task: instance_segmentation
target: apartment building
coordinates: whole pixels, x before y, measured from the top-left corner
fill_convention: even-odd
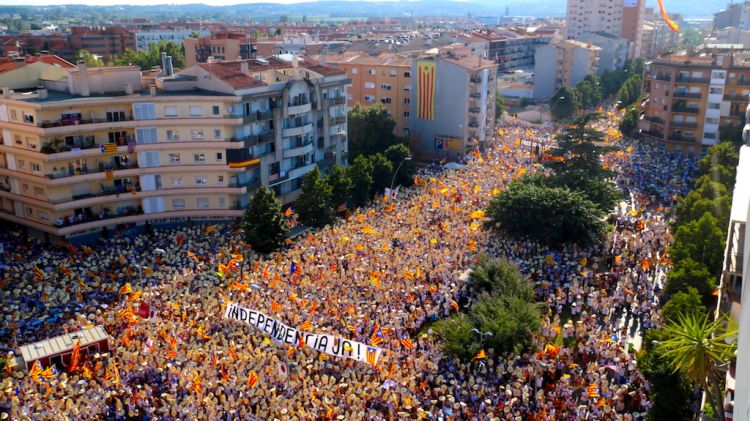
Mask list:
[[[314,58],[331,66],[345,71],[352,83],[347,92],[347,103],[350,108],[357,104],[367,105],[380,104],[387,110],[389,115],[396,123],[394,130],[395,135],[408,137],[410,133],[412,90],[413,79],[411,75],[413,59],[404,55],[395,53],[382,53],[370,54],[362,52],[348,52],[335,55],[314,56]]]
[[[644,20],[645,0],[568,0],[566,19],[565,38],[571,40],[582,40],[586,36],[596,33],[605,33],[626,39],[630,42],[628,57],[632,59],[640,56],[642,40],[642,31]]]
[[[750,30],[750,1],[746,1],[736,3],[730,2],[729,6],[726,9],[714,14],[713,27],[715,29],[723,29],[729,27],[746,30]]]
[[[644,91],[649,95],[639,127],[645,139],[662,143],[667,149],[699,154],[703,154],[707,148],[719,141],[719,127],[726,125],[741,125],[750,92],[750,51],[713,50],[676,54],[652,61],[644,80]]]
[[[165,29],[139,30],[134,32],[137,51],[148,50],[150,49],[151,45],[162,41],[182,44],[184,39],[189,37],[195,33],[199,34],[200,37],[206,37],[210,36],[210,32],[205,29],[200,29],[198,30],[186,28],[179,29]]]
[[[70,34],[68,38],[69,48],[74,51],[85,50],[94,55],[100,56],[106,61],[110,60],[112,57],[121,56],[126,49],[136,50],[136,44],[134,34],[123,27],[116,26],[110,27],[87,27],[70,27]]]
[[[534,75],[534,98],[549,98],[559,89],[573,87],[588,74],[596,74],[598,68],[599,56],[601,48],[591,44],[573,40],[556,41],[549,45],[537,49],[535,60]]]
[[[413,62],[411,72],[414,88],[412,92],[411,109],[411,147],[416,157],[423,160],[434,159],[461,160],[471,151],[484,149],[485,142],[490,141],[495,125],[495,103],[497,72],[497,65],[494,61],[472,55],[470,47],[453,45],[417,57]]]
[[[243,32],[219,32],[212,35],[198,38],[192,38],[188,37],[183,39],[183,43],[185,52],[185,60],[186,68],[201,63],[206,63],[210,61],[228,61],[252,59],[256,58],[257,50],[253,39]]]
[[[66,78],[38,81],[44,87],[21,93],[4,87],[0,105],[0,126],[3,140],[0,146],[0,218],[58,237],[68,237],[119,225],[183,221],[187,219],[226,220],[241,216],[250,192],[262,183],[271,186],[286,203],[298,195],[301,176],[318,164],[324,169],[335,163],[346,164],[346,106],[343,100],[347,81],[344,72],[317,65],[299,67],[294,63],[271,60],[262,63],[232,62],[194,66],[170,77],[156,78],[156,86],[144,87],[138,67],[109,67],[88,69],[81,62]]]

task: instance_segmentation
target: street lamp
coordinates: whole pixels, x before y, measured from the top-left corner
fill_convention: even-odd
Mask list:
[[[396,176],[398,173],[398,172],[405,161],[411,161],[412,157],[410,156],[405,156],[399,164],[395,172],[394,173],[390,187],[391,190],[393,190],[393,188],[395,181]]]

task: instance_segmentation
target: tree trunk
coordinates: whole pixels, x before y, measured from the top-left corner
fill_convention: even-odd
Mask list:
[[[708,381],[706,385],[706,392],[708,397],[710,401],[713,405],[716,410],[718,417],[718,421],[725,421],[725,411],[723,405],[723,396],[721,388],[721,384],[719,380],[713,375],[708,375]]]

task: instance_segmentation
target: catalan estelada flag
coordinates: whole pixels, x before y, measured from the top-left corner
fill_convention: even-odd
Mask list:
[[[483,350],[485,349],[481,349],[472,360],[472,361],[480,359],[487,359],[487,356],[485,351]]]
[[[433,61],[422,61],[417,63],[417,118],[424,120],[434,120],[436,81],[436,63]]]
[[[35,281],[39,282],[43,280],[44,278],[45,273],[39,267],[35,265],[34,268],[34,277]]]
[[[102,153],[105,154],[113,154],[117,152],[117,144],[115,143],[107,143],[105,144],[101,144],[100,147]]]
[[[229,164],[228,164],[230,168],[245,168],[251,166],[260,164],[260,158],[253,158],[244,160],[240,161],[234,162],[229,162]]]
[[[366,351],[366,360],[368,364],[372,365],[376,365],[377,363],[377,349],[372,347],[368,347]]]
[[[259,377],[255,371],[251,371],[248,375],[248,387],[252,389],[253,388],[257,385],[259,381]]]

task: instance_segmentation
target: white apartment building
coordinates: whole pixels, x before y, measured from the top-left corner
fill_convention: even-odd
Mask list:
[[[202,37],[209,36],[210,32],[204,29],[197,30],[191,29],[171,29],[167,30],[147,30],[137,31],[134,33],[136,41],[136,51],[149,50],[151,45],[161,41],[173,42],[181,45],[184,39],[196,32]]]

